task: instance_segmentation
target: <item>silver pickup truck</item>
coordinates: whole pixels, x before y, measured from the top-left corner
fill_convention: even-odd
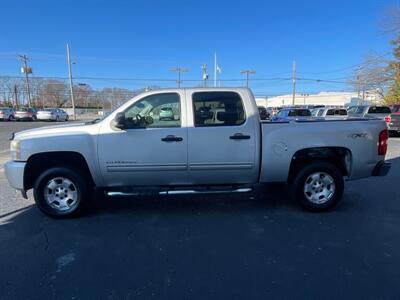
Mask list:
[[[10,147],[12,159],[5,164],[6,175],[11,186],[20,190],[26,198],[26,191],[33,188],[36,205],[45,213],[57,217],[76,215],[89,203],[95,189],[100,189],[110,196],[137,195],[150,192],[159,195],[206,193],[231,193],[250,192],[255,183],[284,182],[289,184],[291,196],[305,208],[314,211],[322,211],[334,207],[342,197],[344,186],[344,179],[351,180],[373,176],[386,176],[391,164],[385,162],[388,139],[387,127],[384,121],[375,119],[315,120],[280,122],[261,122],[255,100],[251,91],[245,88],[192,88],[187,89],[165,89],[146,92],[135,97],[103,119],[85,123],[40,128],[13,134]]]

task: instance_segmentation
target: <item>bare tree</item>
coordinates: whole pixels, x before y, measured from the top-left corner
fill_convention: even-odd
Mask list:
[[[19,78],[6,76],[2,76],[1,78],[0,76],[0,90],[2,95],[1,95],[3,99],[3,102],[8,103],[7,105],[12,104],[12,106],[20,106],[18,105],[22,103],[15,102],[19,100],[19,93],[22,89],[23,87],[23,83],[21,79]]]
[[[380,55],[374,54],[366,57],[360,67],[355,70],[353,78],[350,82],[359,92],[359,97],[365,98],[365,91],[374,90],[382,97],[387,104],[400,103],[400,11],[399,7],[396,7],[387,12],[384,31],[391,34],[395,33],[395,37],[390,43],[394,46],[392,56],[387,53]]]
[[[39,95],[42,99],[42,102],[48,107],[64,107],[66,103],[68,100],[67,92],[67,88],[66,84],[62,81],[54,80],[46,80],[43,84],[39,93]]]

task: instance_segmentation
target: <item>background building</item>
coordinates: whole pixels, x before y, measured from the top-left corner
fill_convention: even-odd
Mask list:
[[[356,92],[322,92],[315,94],[296,94],[295,101],[294,105],[323,105],[338,106],[365,105],[372,103],[378,103],[381,101],[381,97],[377,91],[366,91],[363,96]],[[285,94],[287,95],[271,96],[256,96],[257,105],[267,107],[271,107],[288,106],[292,105],[292,94]]]

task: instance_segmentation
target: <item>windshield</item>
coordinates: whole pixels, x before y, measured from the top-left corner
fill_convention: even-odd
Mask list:
[[[393,106],[392,113],[399,113],[400,111],[400,106],[395,106],[394,108]]]

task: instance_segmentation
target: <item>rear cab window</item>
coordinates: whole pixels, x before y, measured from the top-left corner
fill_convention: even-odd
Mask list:
[[[246,116],[243,102],[239,94],[235,92],[227,92],[219,91],[217,92],[195,92],[192,96],[194,123],[194,127],[221,126],[238,126],[246,122]]]

